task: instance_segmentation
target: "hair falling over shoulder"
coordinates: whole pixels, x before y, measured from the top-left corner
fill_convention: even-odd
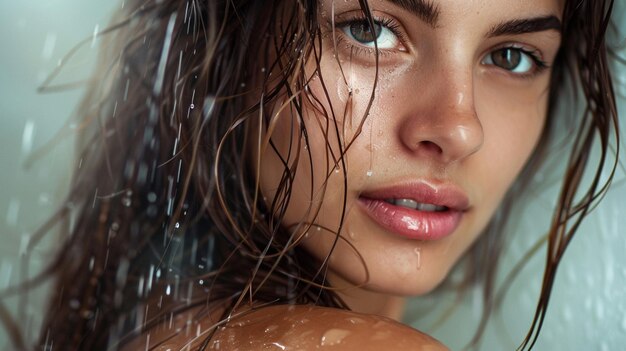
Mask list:
[[[309,304],[348,308],[326,282],[327,260],[319,261],[297,245],[306,228],[285,228],[281,221],[290,199],[298,152],[284,162],[283,176],[275,198],[266,206],[253,170],[260,158],[249,152],[255,139],[261,148],[273,148],[272,139],[261,139],[262,131],[272,128],[274,110],[289,109],[294,120],[303,118],[301,106],[325,99],[308,93],[305,65],[319,65],[321,41],[317,0],[216,1],[127,0],[108,30],[101,33],[104,44],[99,69],[80,108],[79,157],[67,201],[43,232],[60,223],[65,238],[58,255],[43,273],[20,286],[0,293],[0,297],[15,294],[44,279],[55,280],[38,346],[64,350],[116,349],[143,332],[183,311],[195,309],[199,316],[218,312],[223,322],[241,304]],[[612,136],[618,139],[617,116],[604,38],[614,1],[567,1],[563,21],[563,40],[552,78],[550,114],[568,74],[584,94],[585,108],[563,179],[562,190],[547,238],[548,252],[540,300],[529,332],[520,349],[532,348],[542,325],[559,261],[583,218],[597,203],[610,184],[600,177],[602,172],[614,172],[610,144]],[[494,292],[497,261],[505,239],[499,233],[513,195],[509,194],[502,210],[466,257],[467,282],[482,282],[484,287],[485,311],[479,335],[495,303]],[[552,133],[548,123],[536,154],[520,178],[520,183],[540,165]],[[0,313],[17,347],[27,349],[27,344],[0,304]],[[319,109],[326,122],[338,131],[333,112]],[[598,163],[589,165],[591,150],[599,144],[601,153]],[[595,174],[588,188],[580,188],[584,172]],[[300,148],[308,144],[306,128],[300,129]],[[366,0],[360,0],[362,10],[371,17]],[[212,334],[207,334],[201,349],[206,348]],[[342,155],[331,155],[340,165]]]

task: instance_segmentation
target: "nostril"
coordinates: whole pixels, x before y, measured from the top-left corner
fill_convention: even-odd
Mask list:
[[[429,153],[440,154],[443,152],[442,148],[434,142],[426,140],[419,142],[419,147],[421,150]]]

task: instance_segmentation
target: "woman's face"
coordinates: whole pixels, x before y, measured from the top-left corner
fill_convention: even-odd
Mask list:
[[[322,260],[333,247],[338,229],[340,237],[330,257],[330,268],[335,275],[356,284],[366,281],[366,267],[369,275],[366,287],[371,290],[402,295],[423,294],[436,287],[483,230],[498,207],[503,197],[534,150],[545,123],[551,67],[560,44],[559,23],[563,4],[556,0],[433,0],[369,0],[376,31],[371,30],[356,0],[342,1],[322,0],[320,4],[320,23],[324,34],[319,74],[314,74],[315,64],[310,60],[306,67],[313,78],[306,92],[320,100],[304,106],[303,119],[309,139],[308,148],[301,147],[297,162],[293,153],[301,136],[299,122],[288,110],[278,111],[271,137],[277,149],[263,149],[259,174],[263,193],[270,200],[274,198],[283,172],[282,158],[298,165],[283,225],[305,238],[301,245]],[[376,67],[374,39],[379,47],[378,80],[375,87]],[[301,222],[312,222],[313,226],[304,234]],[[348,151],[341,162],[339,152],[348,145]],[[340,228],[344,205],[345,217]]]

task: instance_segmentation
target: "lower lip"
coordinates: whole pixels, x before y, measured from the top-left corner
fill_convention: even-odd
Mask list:
[[[401,236],[411,239],[429,241],[438,240],[448,236],[457,228],[462,218],[463,213],[461,211],[451,210],[436,212],[420,211],[393,205],[385,201],[365,198],[361,197],[359,200],[368,215],[384,228]]]

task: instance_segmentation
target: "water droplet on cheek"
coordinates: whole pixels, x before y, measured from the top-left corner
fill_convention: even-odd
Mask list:
[[[371,177],[373,175],[373,171],[372,170],[368,170],[366,174],[368,176],[366,177]]]
[[[356,241],[356,237],[357,237],[356,233],[352,231],[349,231],[349,236],[351,240]]]
[[[419,271],[421,268],[421,248],[418,247],[414,249],[414,253],[415,253],[417,257],[416,267]]]

